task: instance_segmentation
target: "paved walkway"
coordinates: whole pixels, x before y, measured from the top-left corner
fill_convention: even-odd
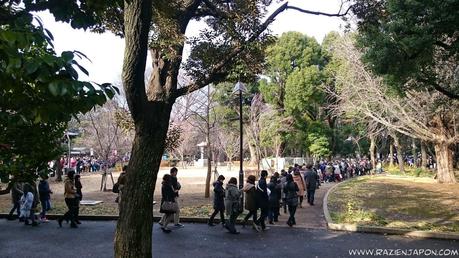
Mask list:
[[[174,229],[172,233],[166,235],[155,225],[153,231],[153,253],[155,258],[169,258],[173,257],[186,258],[234,257],[255,258],[287,257],[291,258],[302,257],[352,257],[349,252],[354,249],[366,249],[370,250],[379,249],[396,250],[421,249],[430,249],[438,251],[442,249],[450,249],[459,250],[459,243],[454,241],[416,239],[397,236],[388,236],[372,234],[333,232],[321,229],[308,229],[277,227],[262,233],[257,233],[250,229],[241,229],[241,235],[228,234],[220,227],[209,227],[203,224],[185,224],[184,228]],[[72,229],[65,225],[59,229],[55,220],[37,227],[26,226],[15,221],[0,219],[0,258],[46,258],[51,257],[58,258],[113,257],[113,242],[115,227],[115,222],[111,221],[100,222],[84,221],[80,228]],[[417,257],[412,255],[404,257]],[[459,257],[459,255],[449,257]],[[369,257],[364,255],[360,257]]]

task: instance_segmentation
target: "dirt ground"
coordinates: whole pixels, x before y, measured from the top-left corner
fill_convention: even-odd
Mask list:
[[[459,184],[438,184],[434,179],[397,176],[376,176],[372,177],[364,177],[343,184],[330,194],[329,201],[330,211],[333,217],[341,222],[383,226],[423,230],[446,231],[459,232]]]

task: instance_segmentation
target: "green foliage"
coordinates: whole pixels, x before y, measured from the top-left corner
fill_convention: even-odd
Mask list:
[[[311,154],[315,157],[327,157],[330,155],[329,142],[327,137],[323,135],[320,135],[316,133],[310,133],[308,136],[309,146],[309,150]]]
[[[396,0],[379,1],[363,0],[357,0],[353,9],[359,19],[358,24],[359,32],[358,41],[365,50],[365,61],[371,63],[371,68],[377,73],[385,76],[387,82],[402,92],[407,88],[423,89],[425,88],[438,90],[451,97],[459,98],[459,90],[457,78],[451,82],[451,71],[456,69],[459,58],[459,43],[456,30],[459,26],[459,16],[456,12],[459,8],[459,2],[454,0],[441,1],[427,0],[414,0],[410,1]],[[406,83],[414,79],[417,83]]]
[[[43,27],[39,20],[39,26],[32,25],[33,16],[15,5],[10,8],[0,5],[0,10],[8,19],[2,20],[0,34],[0,80],[2,84],[0,91],[0,161],[0,176],[5,178],[12,174],[18,177],[30,178],[36,176],[38,171],[46,168],[47,162],[56,157],[60,152],[60,142],[68,121],[77,114],[87,112],[96,105],[102,105],[107,99],[114,96],[116,89],[109,84],[94,85],[90,82],[78,81],[78,70],[87,74],[86,70],[76,62],[75,57],[85,57],[82,53],[75,51],[65,51],[59,57],[53,49],[51,33]]]

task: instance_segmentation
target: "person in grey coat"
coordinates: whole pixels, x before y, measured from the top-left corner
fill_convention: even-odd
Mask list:
[[[239,234],[235,227],[236,220],[240,213],[242,207],[240,207],[241,203],[241,196],[242,192],[238,189],[237,184],[237,179],[233,176],[228,182],[226,190],[225,199],[225,209],[228,216],[229,214],[229,220],[226,222],[225,227],[230,233],[235,234]]]
[[[305,182],[306,186],[308,203],[312,206],[313,204],[314,206],[314,199],[315,191],[316,189],[319,176],[318,175],[312,168],[312,165],[308,163],[305,175]]]

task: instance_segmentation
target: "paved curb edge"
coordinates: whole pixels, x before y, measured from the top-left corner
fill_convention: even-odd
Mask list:
[[[80,215],[79,218],[80,220],[95,221],[111,221],[118,220],[119,216],[115,215]],[[180,217],[180,221],[182,222],[189,223],[208,223],[208,218],[198,217]],[[55,220],[62,216],[63,215],[55,214],[48,214],[46,217],[51,220]],[[8,218],[8,214],[4,213],[0,213],[0,219],[4,219]],[[154,216],[153,219],[154,222],[158,222],[161,218],[163,216]],[[214,219],[214,223],[219,223],[220,219],[215,218],[217,219]],[[237,223],[238,224],[242,224],[242,220],[238,218]],[[251,220],[249,220],[248,225],[251,225]]]
[[[327,228],[331,230],[342,231],[354,232],[369,233],[384,234],[393,235],[400,235],[412,237],[425,238],[438,239],[459,240],[459,233],[447,233],[427,231],[416,231],[404,229],[395,228],[391,228],[371,226],[362,226],[355,224],[344,224],[334,223],[330,215],[328,207],[328,198],[329,194],[344,181],[337,184],[330,188],[325,195],[323,201],[323,207],[324,215],[326,220]]]

